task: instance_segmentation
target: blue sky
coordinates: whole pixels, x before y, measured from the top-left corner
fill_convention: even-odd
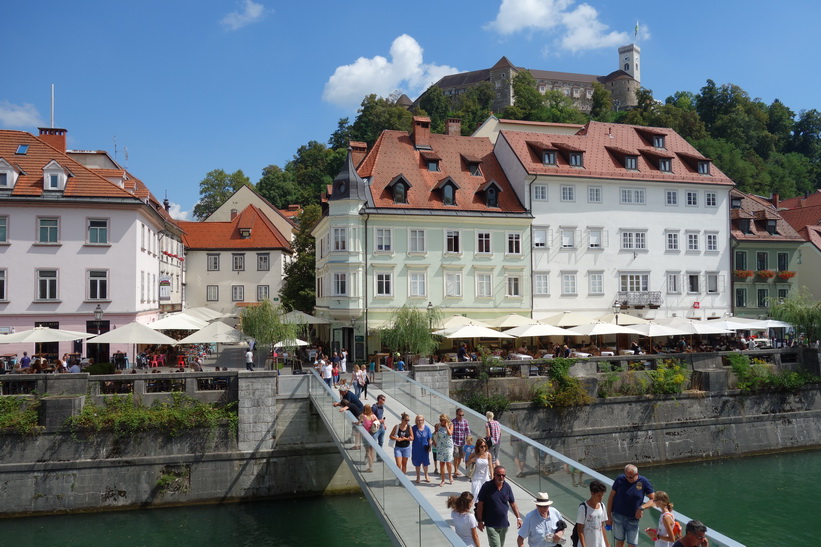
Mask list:
[[[118,157],[137,176],[161,199],[167,194],[178,218],[186,218],[199,198],[199,183],[212,169],[241,170],[255,183],[266,165],[287,163],[299,146],[313,139],[325,143],[342,116],[353,118],[364,94],[386,95],[397,88],[414,98],[442,74],[490,67],[504,54],[516,65],[529,68],[604,75],[617,68],[617,46],[632,42],[637,19],[642,53],[642,83],[660,100],[678,90],[698,92],[709,77],[719,84],[734,83],[768,103],[777,98],[795,111],[820,107],[821,67],[817,55],[817,23],[821,18],[821,3],[811,0],[782,2],[694,0],[678,4],[648,0],[546,0],[282,2],[270,0],[104,0],[7,2],[3,10],[6,71],[0,94],[0,128],[37,132],[37,126],[50,125],[50,88],[56,88],[55,126],[67,129],[70,149],[104,149],[113,154],[115,137]]]

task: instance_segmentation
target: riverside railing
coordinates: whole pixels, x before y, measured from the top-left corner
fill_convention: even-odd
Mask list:
[[[571,524],[575,521],[579,505],[589,497],[588,483],[590,479],[598,479],[611,487],[613,480],[567,456],[559,453],[518,433],[509,427],[501,426],[502,434],[498,449],[498,459],[506,469],[507,477],[535,497],[537,492],[547,492],[554,505]],[[452,418],[457,407],[463,409],[474,440],[485,435],[486,417],[458,402],[402,374],[382,366],[382,389],[388,396],[418,414],[423,414],[431,422],[436,423],[439,415],[444,414]],[[708,537],[713,547],[744,547],[740,543],[708,527]],[[639,524],[639,530],[657,527],[658,515],[655,510],[645,512]],[[691,518],[678,511],[673,511],[675,518],[684,526]],[[639,544],[645,546],[651,546],[655,544],[641,531]]]
[[[316,370],[310,370],[309,394],[317,411],[352,470],[355,478],[396,544],[410,546],[465,545],[451,527],[421,494],[403,472],[395,465],[393,455],[388,455],[358,422],[349,411],[342,412],[332,404],[340,400],[336,391],[329,388],[319,376]],[[372,471],[366,473],[368,448],[373,451],[375,461],[378,456],[380,461],[372,463]],[[362,447],[356,451],[346,444]]]

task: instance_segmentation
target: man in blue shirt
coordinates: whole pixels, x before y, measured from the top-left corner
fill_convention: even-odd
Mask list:
[[[517,530],[522,524],[522,519],[515,501],[513,491],[505,481],[506,475],[506,469],[500,466],[495,466],[492,480],[485,482],[479,492],[476,513],[479,531],[487,530],[488,542],[491,547],[502,547],[509,525],[507,514],[509,505],[516,516],[517,522]]]
[[[613,525],[613,535],[616,542],[616,547],[623,547],[626,539],[628,545],[634,547],[638,546],[638,523],[643,514],[644,509],[653,506],[654,490],[649,480],[639,475],[636,465],[629,464],[625,467],[624,474],[618,476],[613,485],[607,504],[608,523]],[[644,496],[649,498],[650,502],[644,503]]]
[[[375,414],[382,424],[379,432],[374,435],[380,447],[382,447],[385,433],[386,430],[384,414],[384,405],[386,398],[385,394],[380,394],[377,398],[377,402],[372,408],[373,413]]]

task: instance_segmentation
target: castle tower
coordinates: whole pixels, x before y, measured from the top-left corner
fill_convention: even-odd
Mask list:
[[[630,75],[635,81],[640,83],[640,47],[634,43],[618,48],[619,61],[618,68]]]

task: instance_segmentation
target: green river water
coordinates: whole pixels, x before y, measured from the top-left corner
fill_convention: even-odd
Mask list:
[[[178,547],[213,545],[228,546],[386,546],[390,541],[363,496],[333,496],[285,501],[152,509],[146,510],[9,519],[0,521],[0,544],[36,547],[69,546],[105,547],[171,545]],[[696,463],[641,467],[640,472],[650,479],[656,489],[667,491],[678,510],[749,546],[821,546],[819,518],[821,503],[812,486],[821,484],[821,449]],[[513,537],[506,543],[515,545]]]

